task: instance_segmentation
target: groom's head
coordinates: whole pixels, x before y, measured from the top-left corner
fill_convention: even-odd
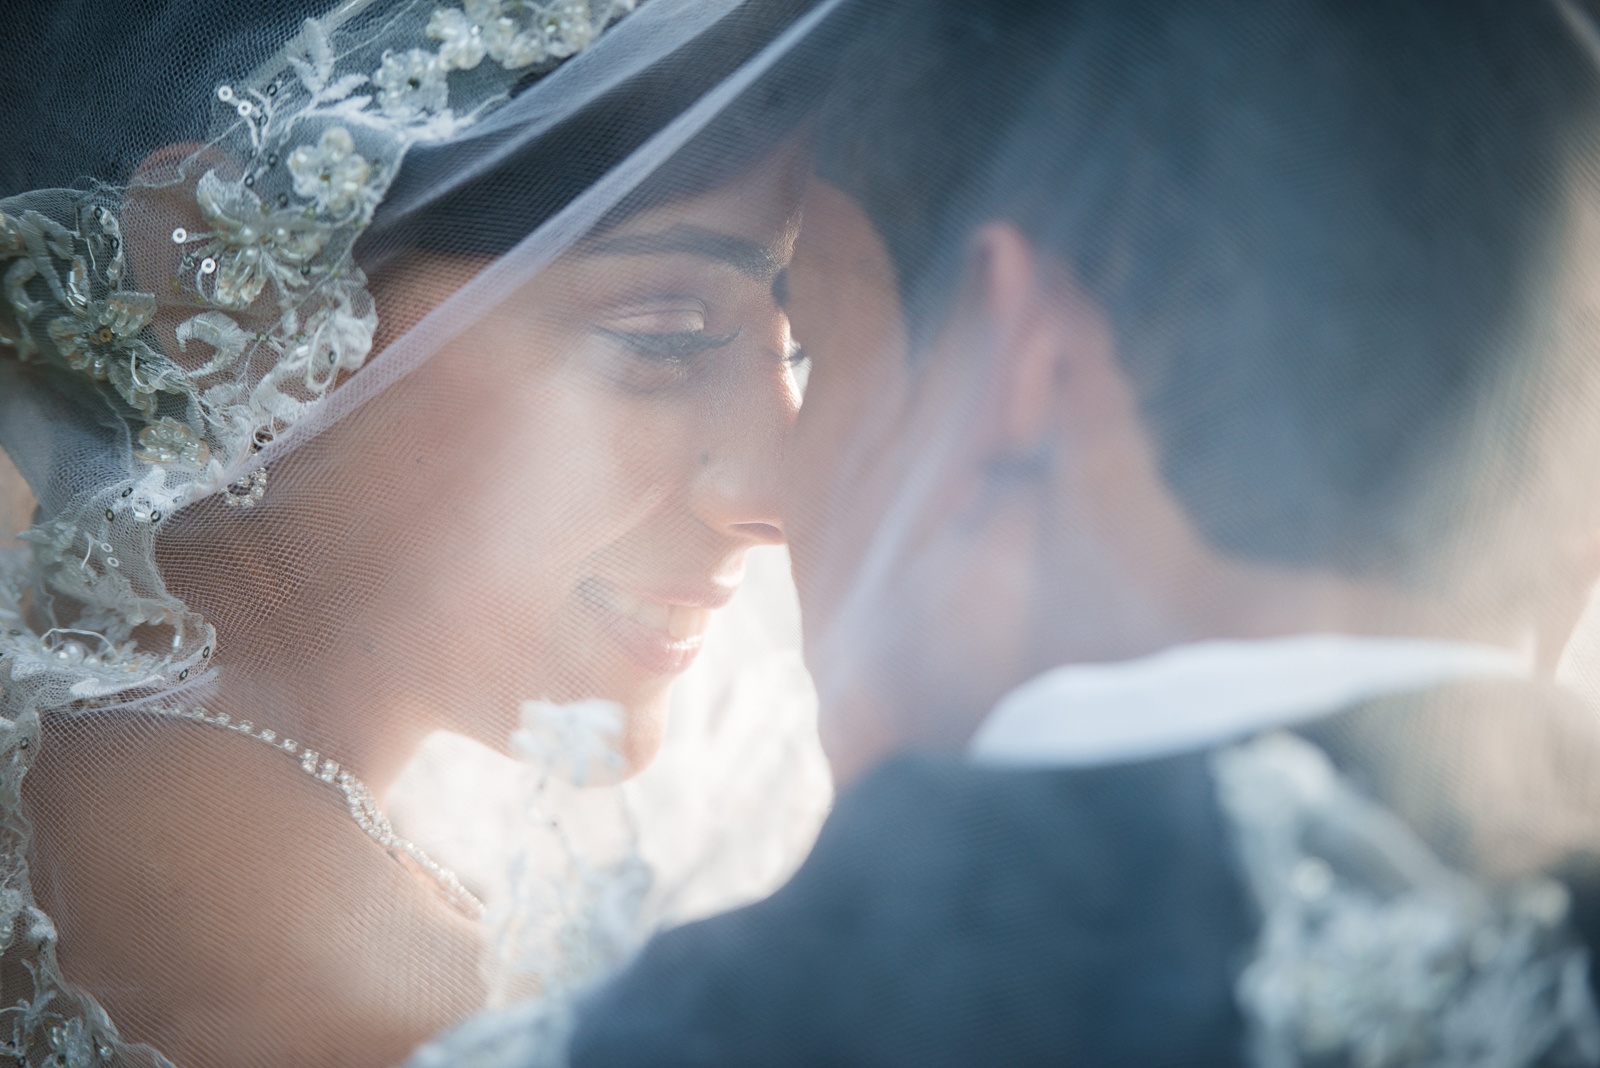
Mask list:
[[[1484,637],[1560,586],[1587,552],[1589,494],[1568,492],[1550,458],[1559,398],[1573,398],[1571,310],[1600,279],[1581,264],[1600,244],[1583,175],[1594,159],[1597,81],[1585,40],[1598,40],[1579,2],[1210,2],[910,0],[862,5],[863,26],[818,130],[816,166],[786,300],[813,369],[796,441],[788,522],[819,682],[862,705],[901,707],[889,720],[830,726],[837,746],[879,747],[942,733],[955,742],[998,693],[1054,661],[1132,656],[1181,639],[1318,629],[1392,630]]]

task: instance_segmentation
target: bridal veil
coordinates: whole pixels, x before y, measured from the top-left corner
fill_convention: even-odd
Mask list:
[[[1160,429],[1142,467],[1075,468],[1081,483],[1165,485],[1194,522],[1187,542],[1107,546],[1105,557],[1180,586],[1195,554],[1407,590],[1456,620],[1520,612],[1557,635],[1582,606],[1600,513],[1593,362],[1599,276],[1600,30],[1583,0],[1508,5],[1272,3],[1246,28],[1168,4],[945,4],[831,0],[349,0],[285,10],[215,3],[28,15],[10,74],[0,229],[0,443],[22,480],[0,571],[0,921],[3,1052],[26,1064],[396,1062],[419,1040],[486,1004],[532,994],[553,1005],[623,960],[650,927],[764,892],[796,859],[824,800],[778,543],[788,536],[809,611],[804,638],[835,752],[873,746],[871,709],[931,718],[1000,700],[986,678],[1047,670],[1064,637],[1092,661],[1096,635],[1145,620],[1086,614],[1055,566],[1077,512],[1042,513],[1037,487],[1080,460],[995,419],[993,352],[948,331],[989,262],[970,231],[1025,234],[1059,272],[1030,296],[1041,313],[1114,335],[1130,390],[1117,403]],[[1544,976],[1497,1042],[1549,1027],[1600,1035],[1566,999],[1571,948],[1556,938],[1490,976]],[[826,270],[788,271],[819,181],[871,218],[874,239]],[[785,458],[797,410],[800,440],[837,458],[806,512],[780,512],[778,491],[812,475]],[[1547,934],[1565,917],[1540,882],[1495,917]],[[1239,796],[1299,773],[1296,752],[1241,766]],[[1289,1008],[1265,995],[1246,1007],[1263,1031],[1321,1006],[1305,990]],[[525,758],[528,796],[493,785],[506,768],[444,735]],[[872,378],[804,350],[878,353]],[[953,44],[1003,74],[977,82],[948,58]],[[835,313],[785,319],[802,294],[827,293]],[[976,538],[1012,540],[1006,568],[971,550]],[[1046,34],[1016,32],[1034,9],[1057,11]],[[220,1052],[240,1030],[261,1037],[246,1053]]]
[[[274,7],[216,4],[31,11],[19,16],[18,59],[6,75],[8,155],[0,195],[0,441],[7,458],[0,568],[1,1051],[21,1064],[396,1063],[422,1037],[484,1005],[583,983],[621,959],[654,925],[763,893],[799,859],[828,799],[772,487],[805,372],[770,289],[793,244],[805,117],[822,87],[821,13],[806,3],[352,0]]]

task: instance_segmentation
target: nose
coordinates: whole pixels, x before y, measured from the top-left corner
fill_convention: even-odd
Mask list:
[[[744,369],[730,379],[705,427],[690,488],[691,508],[696,517],[710,529],[751,545],[781,544],[785,539],[778,503],[783,448],[800,399],[784,358],[767,352],[753,352],[738,362]]]

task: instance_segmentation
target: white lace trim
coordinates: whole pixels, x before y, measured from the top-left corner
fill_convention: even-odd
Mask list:
[[[1560,883],[1539,877],[1492,889],[1444,865],[1399,819],[1353,790],[1316,746],[1289,734],[1275,733],[1220,752],[1212,759],[1219,801],[1231,821],[1243,866],[1263,919],[1255,955],[1238,981],[1237,996],[1250,1028],[1256,1068],[1333,1064],[1377,1068],[1517,1068],[1545,1063],[1600,1064],[1600,1021],[1588,985],[1588,952],[1567,929],[1568,893]]]

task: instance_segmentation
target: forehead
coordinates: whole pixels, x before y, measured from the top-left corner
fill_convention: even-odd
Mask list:
[[[790,260],[799,220],[804,174],[797,151],[785,145],[734,179],[711,190],[646,208],[633,214],[592,239],[595,244],[674,230],[720,234],[770,250],[780,266]]]
[[[898,317],[901,311],[896,271],[887,248],[864,209],[852,196],[824,179],[813,176],[807,181],[802,198],[802,226],[796,243],[791,271],[798,281],[804,275],[805,284],[790,289],[798,297],[807,294],[844,301],[865,311],[869,306],[880,315]]]

